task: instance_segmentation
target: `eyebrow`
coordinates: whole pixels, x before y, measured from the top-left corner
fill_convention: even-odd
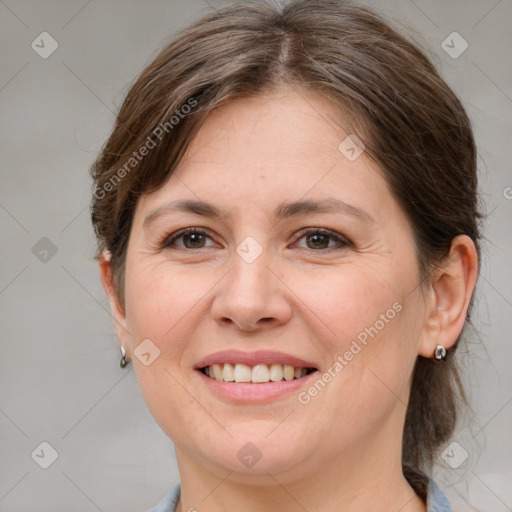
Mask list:
[[[319,201],[308,200],[289,202],[284,202],[277,206],[274,212],[274,217],[280,219],[285,219],[290,217],[316,213],[322,213],[337,212],[356,217],[368,222],[376,222],[367,212],[355,206],[335,198],[327,198]],[[175,200],[158,207],[150,212],[144,219],[143,224],[144,229],[155,219],[159,216],[165,213],[180,212],[188,212],[207,217],[216,217],[224,221],[229,220],[232,215],[228,212],[221,210],[212,204],[201,200]]]

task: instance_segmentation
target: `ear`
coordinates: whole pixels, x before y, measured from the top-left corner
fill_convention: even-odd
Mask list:
[[[119,302],[114,291],[114,284],[111,263],[111,255],[109,251],[105,251],[99,261],[100,275],[103,287],[109,299],[117,337],[120,346],[124,346],[128,356],[131,356],[130,352],[131,344],[131,339],[126,318],[126,314],[124,309]]]
[[[452,240],[449,254],[434,273],[427,312],[426,325],[421,337],[419,348],[419,355],[428,358],[433,358],[436,346],[440,343],[446,350],[453,346],[463,329],[471,297],[475,287],[478,274],[478,255],[473,241],[466,235],[459,235]]]

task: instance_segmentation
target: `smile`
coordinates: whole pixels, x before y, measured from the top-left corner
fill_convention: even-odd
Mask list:
[[[194,367],[195,373],[211,393],[224,400],[237,403],[261,403],[273,400],[284,399],[308,385],[320,368],[319,363],[290,354],[271,350],[258,350],[249,352],[231,349],[210,354],[197,362]]]

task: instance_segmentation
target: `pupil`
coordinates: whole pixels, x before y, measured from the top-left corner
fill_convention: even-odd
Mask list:
[[[196,237],[200,238],[202,235],[196,233],[192,233],[192,234],[187,235],[187,239],[191,240],[192,238],[192,245],[197,245],[198,241],[200,244],[201,240],[197,239],[193,240],[194,237]]]
[[[327,235],[317,234],[316,235],[312,235],[310,236],[310,240],[312,240],[314,239],[318,241],[318,239],[324,239],[324,242],[322,248],[327,247],[328,243],[328,241],[326,245],[325,240],[327,239]],[[319,246],[314,240],[313,243],[317,249]]]

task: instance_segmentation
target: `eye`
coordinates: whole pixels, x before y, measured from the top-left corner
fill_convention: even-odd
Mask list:
[[[312,250],[317,250],[332,249],[333,247],[329,247],[329,242],[333,240],[337,242],[339,250],[350,246],[351,244],[335,233],[329,230],[314,228],[301,231],[298,235],[299,239],[306,238],[306,243],[310,242],[311,245],[305,248]]]
[[[207,248],[212,246],[205,245],[207,239],[212,239],[207,231],[194,227],[183,229],[169,236],[166,236],[159,244],[160,249],[182,250]],[[352,245],[350,243],[332,231],[318,228],[309,228],[298,233],[298,240],[305,238],[310,245],[305,249],[314,250],[337,249],[329,245],[331,241],[335,241],[339,249],[343,249]],[[181,240],[183,244],[176,244]]]
[[[167,237],[159,244],[161,249],[167,248],[168,249],[199,249],[209,247],[204,245],[205,240],[210,237],[206,231],[194,227],[190,228],[186,228],[175,233]],[[183,240],[184,246],[177,246],[175,242],[181,239]]]

